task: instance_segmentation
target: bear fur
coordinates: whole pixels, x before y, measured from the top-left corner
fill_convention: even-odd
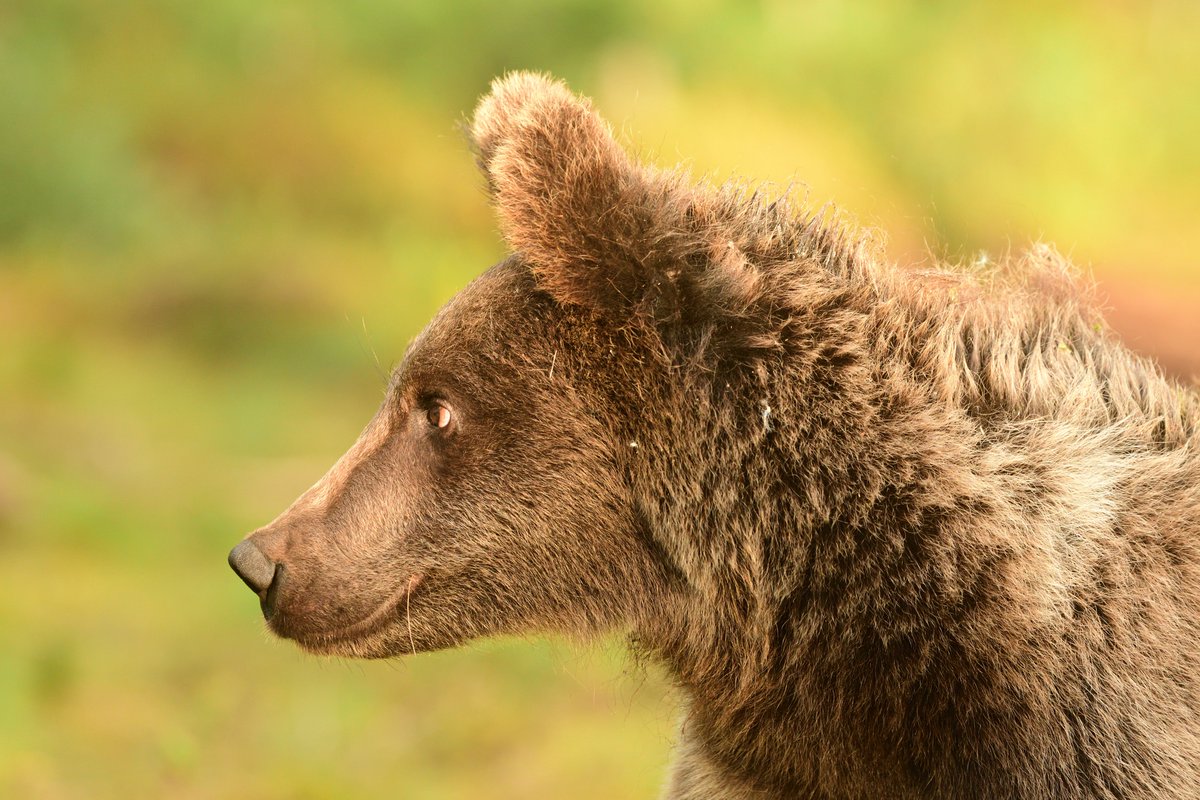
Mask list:
[[[252,580],[272,629],[315,652],[379,658],[450,646],[479,636],[543,631],[582,635],[622,629],[673,677],[688,698],[668,798],[1025,798],[1200,798],[1200,397],[1117,343],[1068,264],[1045,245],[996,268],[915,272],[893,268],[835,217],[734,185],[710,186],[632,161],[588,102],[545,76],[517,72],[496,81],[475,112],[470,134],[512,256],[466,287],[411,345],[379,411],[352,449],[284,514],[249,537],[265,577]]]

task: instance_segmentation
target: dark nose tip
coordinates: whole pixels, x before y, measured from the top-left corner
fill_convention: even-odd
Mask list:
[[[233,548],[229,554],[228,561],[231,567],[248,586],[262,597],[272,584],[276,570],[276,566],[257,546],[253,541],[246,539]]]

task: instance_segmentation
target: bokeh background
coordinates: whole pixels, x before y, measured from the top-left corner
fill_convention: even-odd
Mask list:
[[[196,797],[655,798],[674,733],[677,698],[656,669],[629,663],[619,639],[587,647],[554,641],[487,642],[455,652],[370,664],[310,658],[265,635],[254,598],[225,567],[225,552],[247,531],[271,519],[343,452],[381,400],[384,374],[436,308],[504,251],[458,126],[493,76],[513,67],[551,70],[590,96],[642,157],[709,175],[807,183],[814,201],[834,200],[867,227],[888,231],[887,253],[897,261],[968,260],[1051,240],[1099,279],[1120,330],[1184,380],[1200,371],[1200,12],[1195,1],[751,2],[605,0],[465,2],[346,0],[4,0],[0,5],[0,796],[18,798]]]

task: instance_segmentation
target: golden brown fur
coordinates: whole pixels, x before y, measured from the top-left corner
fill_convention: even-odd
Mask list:
[[[380,413],[334,474],[252,539],[276,568],[274,584],[260,587],[272,627],[315,651],[377,656],[448,646],[475,636],[541,630],[583,633],[622,627],[673,675],[689,698],[668,798],[1194,798],[1200,795],[1200,399],[1116,342],[1066,262],[1044,245],[999,267],[911,272],[894,269],[834,219],[733,186],[713,187],[631,162],[588,103],[549,78],[519,73],[498,81],[476,111],[471,133],[513,258],[485,273],[442,312],[410,350]],[[462,426],[442,433],[423,422],[442,403]]]

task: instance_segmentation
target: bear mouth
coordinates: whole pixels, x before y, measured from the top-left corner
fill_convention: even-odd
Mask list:
[[[366,640],[388,627],[403,606],[406,617],[412,596],[424,579],[424,574],[418,573],[411,576],[372,611],[357,621],[332,629],[314,632],[302,631],[293,631],[282,634],[298,643],[303,649],[316,654],[328,654],[340,652],[345,645]],[[411,624],[409,636],[411,640]]]

